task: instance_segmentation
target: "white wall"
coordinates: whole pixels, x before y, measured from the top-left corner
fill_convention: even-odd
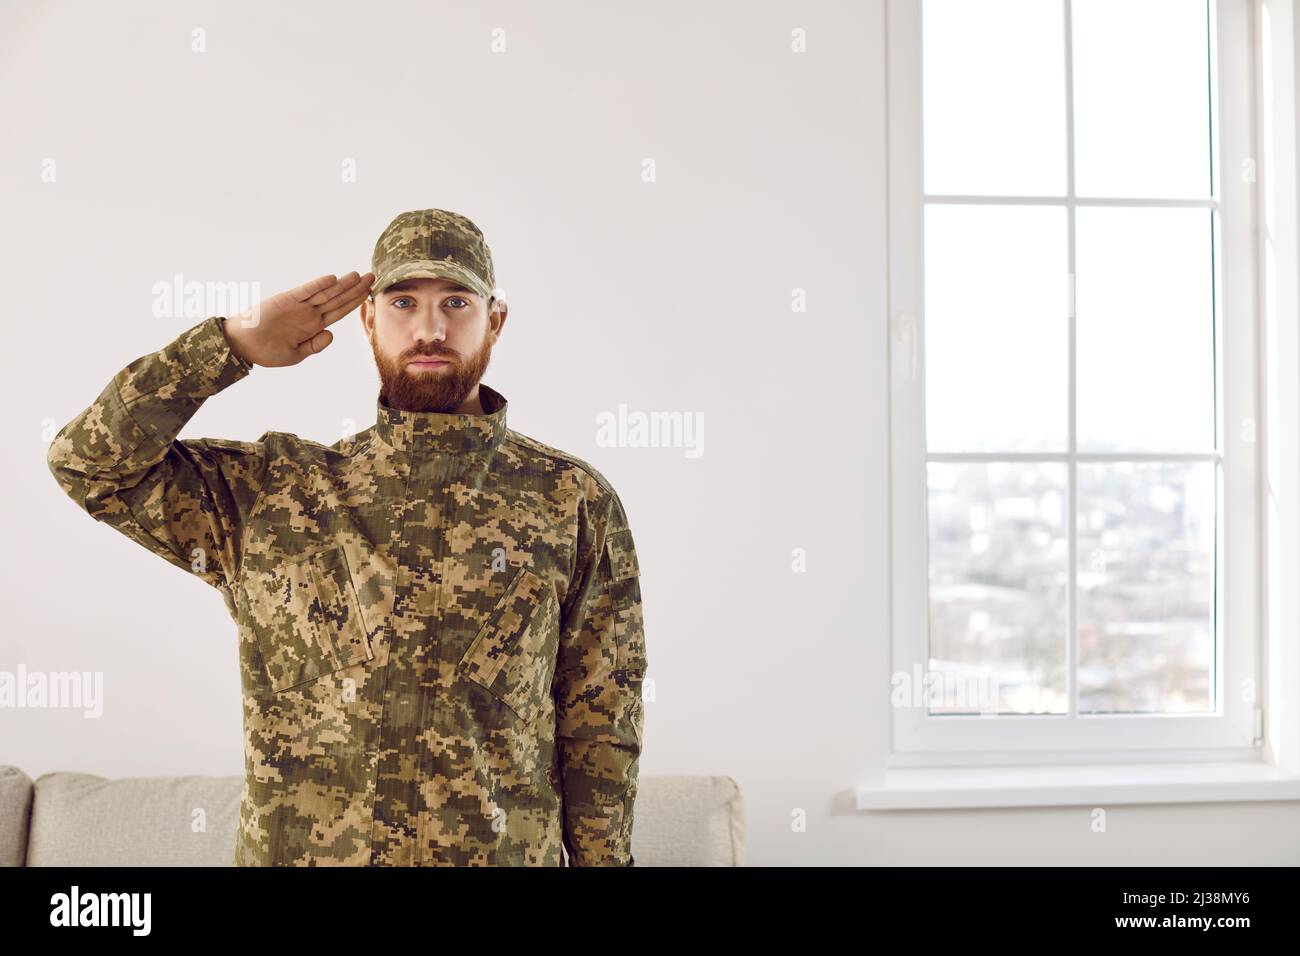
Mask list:
[[[259,281],[268,294],[324,272],[366,271],[376,235],[397,211],[434,205],[464,212],[485,229],[512,312],[485,380],[510,398],[510,426],[592,461],[620,490],[639,547],[654,703],[649,703],[642,773],[731,774],[746,794],[750,864],[1239,864],[1300,862],[1300,805],[1272,804],[1112,807],[1107,835],[1092,834],[1087,809],[860,813],[852,809],[851,789],[880,767],[888,732],[884,92],[881,2],[668,3],[312,4],[293,14],[260,2],[170,4],[139,14],[91,3],[8,4],[0,9],[1,265],[6,293],[0,423],[9,439],[0,575],[6,597],[0,669],[103,671],[106,712],[95,721],[67,711],[0,711],[0,759],[34,775],[64,768],[117,775],[239,774],[243,770],[235,631],[216,592],[85,516],[61,494],[45,467],[45,431],[69,420],[132,358],[160,347],[195,320],[152,318],[152,285],[181,272],[187,279]],[[263,370],[206,404],[183,435],[252,438],[271,428],[332,442],[347,418],[372,423],[377,379],[355,315],[327,354],[293,370]],[[597,448],[595,415],[624,403],[634,410],[703,412],[705,450]],[[808,549],[808,573],[790,572],[794,547]],[[792,29],[807,30],[808,53],[790,53]],[[192,29],[206,30],[207,53],[190,52]],[[496,27],[506,30],[507,53],[488,52]],[[658,182],[640,181],[644,157],[657,161]],[[39,181],[45,158],[57,160],[57,183]],[[791,312],[793,289],[807,290],[808,312]],[[355,158],[358,182],[339,181],[346,157]],[[791,832],[794,809],[807,810],[807,833]]]

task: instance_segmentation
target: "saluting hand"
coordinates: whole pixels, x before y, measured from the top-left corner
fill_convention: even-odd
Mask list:
[[[309,356],[320,352],[332,342],[334,336],[327,328],[352,311],[368,296],[375,275],[369,272],[361,277],[355,271],[343,276],[324,275],[262,301],[256,310],[229,317],[224,324],[225,335],[236,355],[251,364],[267,367],[283,367],[298,364]]]

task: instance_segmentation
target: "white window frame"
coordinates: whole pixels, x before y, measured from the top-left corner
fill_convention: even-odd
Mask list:
[[[1216,713],[1201,715],[1077,715],[1074,638],[1070,639],[1070,715],[931,716],[925,706],[891,707],[892,732],[883,781],[858,789],[859,807],[1000,806],[1109,799],[1120,790],[1133,800],[1262,799],[1300,797],[1300,651],[1296,650],[1300,585],[1277,587],[1276,581],[1300,581],[1300,410],[1295,223],[1295,58],[1298,33],[1292,0],[1215,0],[1211,8],[1218,45],[1212,52],[1215,203],[1160,203],[1216,207],[1216,451],[1222,458],[1216,564],[1225,582],[1216,601]],[[928,622],[927,459],[978,460],[979,456],[926,454],[924,411],[923,213],[923,175],[921,93],[921,0],[887,0],[884,8],[887,52],[892,660],[891,675],[926,674]],[[995,455],[987,459],[1065,460],[1069,468],[1069,522],[1075,522],[1074,462],[1094,455]],[[1071,109],[1070,0],[1065,0],[1067,111]],[[1056,199],[1069,215],[1071,264],[1074,207],[1097,201]],[[1070,579],[1074,589],[1076,554],[1070,554]],[[1070,316],[1069,341],[1073,353],[1074,319]]]

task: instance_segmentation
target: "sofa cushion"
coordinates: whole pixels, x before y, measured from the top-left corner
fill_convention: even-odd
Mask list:
[[[13,867],[25,865],[28,832],[34,792],[32,780],[20,769],[10,766],[0,766],[0,866]]]
[[[745,855],[745,820],[742,795],[736,781],[726,776],[678,775],[652,775],[641,778],[635,805],[632,844],[636,866],[743,866]]]
[[[28,866],[130,866],[143,865],[232,866],[242,777],[187,776],[110,779],[89,774],[61,772],[37,777],[26,861]]]

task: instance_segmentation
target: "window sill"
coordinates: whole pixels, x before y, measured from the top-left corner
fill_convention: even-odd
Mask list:
[[[1161,803],[1226,802],[1300,799],[1300,775],[1262,762],[1225,762],[1217,763],[1119,764],[1036,767],[1032,766],[915,768],[887,770],[883,784],[859,787],[855,793],[858,810],[885,810],[1021,807]]]

